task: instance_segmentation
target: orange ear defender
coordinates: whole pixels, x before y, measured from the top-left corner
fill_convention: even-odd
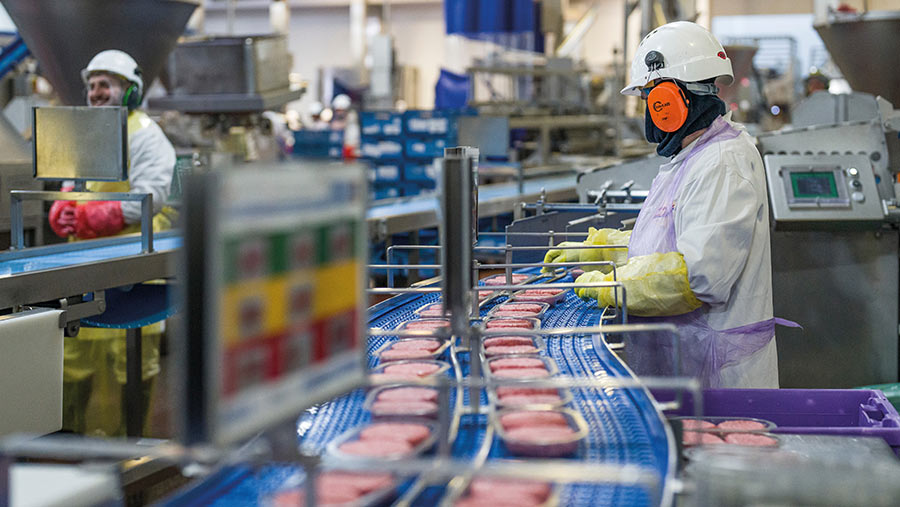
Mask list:
[[[688,116],[688,109],[689,101],[679,86],[672,82],[666,81],[652,88],[647,97],[647,102],[650,116],[654,124],[662,131],[669,133],[679,130],[684,124]]]

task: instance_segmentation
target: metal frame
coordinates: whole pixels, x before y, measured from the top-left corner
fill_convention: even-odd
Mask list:
[[[21,250],[25,248],[24,241],[23,214],[22,203],[26,200],[37,200],[41,201],[52,200],[98,201],[141,201],[141,241],[142,253],[153,253],[153,240],[152,219],[153,197],[151,193],[134,193],[112,192],[107,193],[93,192],[62,192],[14,190],[10,192],[11,212],[11,232],[12,236],[11,249]]]

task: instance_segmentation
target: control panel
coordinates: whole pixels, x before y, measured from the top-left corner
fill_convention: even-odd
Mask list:
[[[864,155],[771,155],[764,156],[772,214],[776,223],[803,222],[833,223],[838,222],[877,223],[883,221],[884,214],[870,160]]]

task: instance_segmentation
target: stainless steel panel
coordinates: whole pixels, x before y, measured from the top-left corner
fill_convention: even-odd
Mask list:
[[[821,92],[812,94],[794,107],[791,111],[791,122],[794,127],[803,127],[817,125],[827,125],[851,121],[865,121],[879,117],[879,110],[874,96],[866,93],[835,94]]]
[[[855,122],[791,129],[761,134],[757,137],[759,152],[764,156],[768,154],[789,155],[867,155],[874,169],[880,199],[890,199],[894,198],[893,180],[889,169],[888,150],[885,134],[880,120],[874,119],[867,121]]]
[[[100,51],[113,48],[120,49],[130,54],[142,68],[145,89],[149,87],[162,68],[166,58],[176,42],[198,2],[189,0],[2,0],[3,5],[18,29],[28,48],[39,60],[42,74],[49,80],[66,105],[85,105],[85,92],[80,73],[94,55]]]
[[[775,316],[797,321],[804,329],[780,327],[776,329],[780,379],[781,387],[806,388],[840,388],[898,381],[898,245],[898,232],[894,230],[871,232],[775,231],[772,236],[773,282]]]
[[[776,229],[786,222],[803,222],[807,228],[814,222],[824,225],[845,226],[857,224],[879,228],[883,225],[884,215],[869,157],[862,155],[766,155],[764,158],[772,213]],[[834,168],[834,170],[837,198],[833,199],[821,199],[818,206],[814,203],[808,205],[798,204],[802,200],[794,197],[789,174],[794,170],[804,171],[821,170]],[[854,178],[849,174],[850,169],[855,169],[859,176]],[[862,201],[855,200],[853,195],[862,196]]]
[[[291,57],[287,50],[286,38],[282,35],[273,36],[216,37],[181,43],[175,48],[170,57],[168,69],[172,83],[171,92],[172,96],[231,94],[248,95],[289,88],[289,73],[291,66]]]
[[[127,164],[128,160],[127,127],[127,109],[120,107],[99,107],[76,106],[72,107],[41,107],[33,109],[34,153],[34,177],[44,179],[122,181],[128,179]]]
[[[896,61],[896,48],[900,46],[900,11],[872,11],[857,15],[834,15],[826,23],[814,26],[822,39],[832,58],[854,90],[880,95],[895,104],[900,104],[900,66],[889,64]]]

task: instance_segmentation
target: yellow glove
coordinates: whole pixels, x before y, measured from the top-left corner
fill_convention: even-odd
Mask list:
[[[622,245],[624,248],[616,248],[554,249],[549,250],[545,256],[543,263],[570,262],[611,261],[619,265],[624,264],[627,259],[627,246],[630,239],[631,231],[620,231],[608,228],[598,229],[590,227],[587,239],[583,242],[563,242],[556,246],[573,247],[588,245],[596,246],[615,245]],[[612,271],[610,266],[589,265],[581,267],[585,271],[599,270],[605,272]],[[553,268],[546,266],[542,268],[542,272],[551,272]]]
[[[627,299],[627,307],[629,314],[640,316],[667,316],[684,314],[699,308],[702,304],[693,293],[689,285],[687,267],[681,254],[676,251],[663,254],[658,253],[630,258],[626,264],[617,268],[618,281],[624,285]],[[611,306],[615,305],[613,287],[575,289],[579,296],[597,299],[599,307]],[[597,273],[586,272],[577,279],[575,283],[614,282],[612,273],[601,275]],[[619,290],[619,306],[622,301],[622,294]]]

